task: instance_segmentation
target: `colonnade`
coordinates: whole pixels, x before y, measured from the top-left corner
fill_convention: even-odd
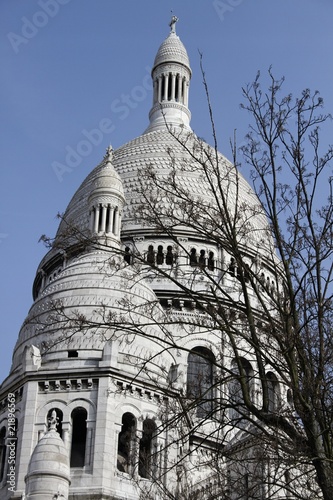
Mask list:
[[[184,105],[184,106],[188,106],[188,85],[185,77],[180,75],[179,73],[171,72],[162,74],[157,77],[154,82],[154,102],[171,101],[178,102]]]
[[[118,207],[107,204],[103,204],[99,203],[91,209],[90,216],[90,228],[91,232],[96,233],[100,233],[113,234],[117,237],[121,236],[120,235],[121,217]]]

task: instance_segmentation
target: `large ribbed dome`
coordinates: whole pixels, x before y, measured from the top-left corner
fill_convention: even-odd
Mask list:
[[[82,308],[86,311],[93,310],[96,299],[115,311],[118,307],[119,299],[125,292],[140,304],[147,300],[154,301],[161,285],[157,282],[148,284],[143,281],[134,287],[128,285],[135,275],[135,271],[126,271],[121,268],[112,277],[105,273],[102,263],[105,256],[95,254],[84,239],[88,237],[119,252],[133,249],[145,256],[149,247],[171,248],[168,240],[149,221],[149,207],[145,209],[146,195],[154,186],[147,187],[145,173],[148,167],[154,171],[157,184],[163,185],[170,174],[174,171],[176,181],[182,192],[186,192],[188,203],[198,198],[208,217],[204,224],[215,223],[214,233],[223,244],[223,224],[215,187],[205,175],[201,158],[210,158],[218,175],[226,209],[231,219],[236,221],[239,243],[251,260],[255,260],[259,256],[266,262],[271,261],[274,251],[274,245],[263,209],[252,188],[231,162],[194,134],[189,126],[182,126],[181,121],[173,120],[188,110],[186,89],[189,82],[189,66],[171,80],[167,61],[172,61],[177,69],[180,63],[189,65],[187,54],[172,25],[170,34],[159,49],[154,63],[160,68],[152,73],[156,84],[153,109],[160,110],[164,106],[160,114],[156,111],[146,132],[114,151],[109,147],[101,163],[95,167],[82,183],[70,201],[58,230],[53,247],[40,263],[34,286],[35,303],[28,318],[44,316],[50,313],[49,301],[61,298],[68,308]],[[15,350],[14,365],[18,363],[25,347],[33,338],[44,341],[44,332],[36,333],[30,321],[21,331]],[[188,254],[195,241],[208,239],[194,231],[191,225],[180,215],[175,237],[188,239]],[[103,337],[72,338],[72,348],[84,350],[95,349],[98,357],[104,346]],[[169,206],[170,198],[161,196],[158,215],[165,219],[174,209]],[[219,254],[212,242],[205,241],[206,246],[211,244],[211,253]],[[73,233],[82,239],[77,246],[74,241]],[[175,197],[175,210],[182,210]]]
[[[139,220],[137,210],[142,201],[142,172],[149,165],[154,168],[161,178],[170,171],[171,165],[183,173],[178,180],[194,197],[200,196],[208,203],[214,203],[214,197],[210,187],[202,175],[202,170],[196,166],[192,156],[182,145],[164,126],[152,132],[146,133],[131,141],[115,151],[113,157],[113,164],[122,181],[126,201],[122,219],[122,234],[129,234],[132,230],[140,232],[143,222]],[[249,236],[251,243],[264,251],[266,247],[272,249],[272,242],[267,239],[267,221],[258,199],[247,182],[241,174],[237,172],[237,184],[230,184],[230,175],[224,177],[225,189],[229,191],[228,200],[230,213],[235,213],[236,203],[245,205],[255,217],[251,216],[251,227],[252,231]],[[104,176],[105,162],[103,161],[87,177],[73,197],[66,211],[65,220],[74,220],[82,232],[89,227],[89,218],[88,199],[99,178]],[[220,153],[218,159],[221,170],[232,169],[231,163]],[[193,134],[186,134],[187,148],[191,142],[193,146],[199,139]],[[58,235],[66,228],[67,222],[60,225]],[[208,144],[202,143],[208,151],[213,149]],[[188,165],[188,169],[184,173],[184,165]],[[172,160],[169,154],[172,149]]]

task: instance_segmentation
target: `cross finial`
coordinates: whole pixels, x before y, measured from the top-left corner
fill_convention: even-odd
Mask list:
[[[110,144],[106,150],[105,158],[111,161],[112,159],[113,149],[111,145]]]
[[[175,26],[177,22],[180,19],[177,17],[178,16],[172,15],[171,22],[169,24],[172,33],[176,33],[176,29]]]

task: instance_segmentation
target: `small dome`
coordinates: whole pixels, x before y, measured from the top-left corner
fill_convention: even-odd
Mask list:
[[[94,203],[109,203],[117,206],[122,210],[125,200],[123,185],[121,178],[113,166],[113,151],[110,145],[102,161],[91,173],[82,184],[74,195],[66,210],[57,232],[55,243],[55,248],[58,246],[62,238],[68,239],[68,230],[71,226],[83,233],[89,229],[90,223],[90,210]]]
[[[57,492],[63,498],[67,500],[70,482],[70,473],[69,456],[64,443],[60,436],[54,428],[51,428],[40,440],[37,444],[31,456],[26,477],[25,476],[26,486],[26,497],[33,500],[40,498],[51,500]]]
[[[112,164],[113,151],[111,145],[107,150],[106,154],[104,158],[104,163],[103,167],[99,172],[98,176],[94,179],[92,187],[94,192],[101,192],[103,193],[108,192],[117,195],[124,200],[124,193],[121,178],[115,170]]]
[[[69,481],[69,457],[64,443],[57,431],[53,429],[51,429],[43,436],[37,444],[34,450],[30,460],[27,476],[43,474],[43,475],[54,474],[60,475]]]
[[[153,70],[160,64],[169,63],[178,63],[183,65],[190,69],[190,64],[188,55],[186,50],[183,44],[180,39],[175,32],[171,31],[168,37],[164,40],[159,49],[155,58]]]

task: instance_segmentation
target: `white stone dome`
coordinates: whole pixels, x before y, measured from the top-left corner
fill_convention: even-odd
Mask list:
[[[165,127],[146,133],[131,141],[114,151],[113,160],[113,166],[122,181],[124,196],[126,200],[122,220],[122,236],[135,236],[135,232],[140,233],[144,225],[144,221],[140,221],[138,207],[142,204],[141,185],[143,171],[148,164],[153,167],[161,179],[169,173],[171,166],[180,172],[179,181],[194,198],[200,196],[207,204],[216,203],[211,189],[202,174],[202,170],[198,164],[196,166],[192,157],[179,142],[170,133]],[[249,225],[252,231],[247,236],[251,244],[259,248],[259,252],[265,252],[265,248],[271,251],[272,247],[272,239],[268,237],[269,231],[267,220],[259,201],[253,190],[243,176],[238,171],[237,176],[237,184],[230,182],[230,175],[236,175],[230,163],[222,154],[218,154],[218,159],[221,170],[230,170],[231,174],[223,176],[226,191],[229,190],[228,199],[230,213],[235,213],[236,203],[244,205],[251,214]],[[89,208],[88,201],[89,197],[105,174],[106,167],[103,160],[87,177],[74,195],[67,208],[65,215],[66,223],[61,223],[58,232],[59,237],[70,219],[83,232],[89,228]],[[187,148],[192,146],[198,139],[193,133],[191,137],[186,133]],[[212,152],[212,147],[202,142],[204,148]],[[172,160],[169,154],[172,150]]]
[[[101,302],[106,303],[107,307],[116,308],[117,302],[127,287],[129,296],[142,303],[155,300],[160,284],[150,283],[151,287],[142,281],[133,287],[131,281],[135,275],[130,266],[125,270],[120,267],[112,276],[101,271],[101,260],[106,259],[89,250],[89,244],[83,242],[86,236],[91,237],[91,216],[93,204],[116,200],[121,210],[121,234],[116,234],[109,242],[111,248],[121,250],[121,241],[145,240],[139,251],[144,253],[156,236],[156,228],[146,223],[142,209],[144,202],[144,171],[148,166],[153,169],[161,185],[173,170],[180,187],[187,192],[188,199],[199,199],[202,206],[209,207],[213,213],[218,215],[218,202],[214,188],[204,176],[202,165],[195,159],[204,151],[204,158],[211,157],[220,173],[220,182],[225,196],[227,212],[237,221],[240,237],[239,243],[250,260],[263,260],[268,268],[275,257],[274,244],[263,208],[253,190],[245,179],[225,157],[195,135],[191,129],[175,125],[172,134],[164,120],[159,121],[155,115],[153,119],[154,127],[114,151],[110,148],[101,163],[95,167],[82,183],[70,201],[58,230],[53,247],[40,264],[34,286],[36,300],[22,329],[15,349],[14,366],[18,364],[25,347],[32,343],[39,346],[44,339],[42,330],[34,328],[32,318],[50,314],[50,299],[61,299],[69,310],[77,307],[85,313]],[[157,52],[154,64],[163,69],[169,60],[173,63],[187,65],[186,72],[190,71],[186,50],[173,29]],[[186,100],[182,103],[176,101],[181,95],[175,93],[175,85],[169,81],[172,91],[167,100],[161,103],[166,105],[163,111],[174,108],[179,115],[187,109]],[[102,350],[105,342],[97,337],[92,340],[82,334],[72,348]],[[177,237],[207,241],[207,235],[198,235],[184,220],[177,228]],[[75,234],[82,236],[81,247],[72,252],[73,238],[68,236],[68,229],[75,228]],[[65,260],[66,264],[54,282],[52,274],[58,263]],[[162,200],[160,207],[162,217],[171,211],[167,201]],[[153,109],[160,106],[161,89],[156,87]],[[216,224],[215,231],[219,231],[222,225],[219,220],[210,218]],[[41,275],[53,280],[41,286]],[[221,231],[219,246],[223,245],[223,232]],[[169,290],[170,284],[165,283],[165,293]],[[165,248],[173,242],[165,240]],[[61,255],[68,250],[68,258]],[[184,76],[183,83],[187,85],[188,81]],[[166,68],[166,79],[170,75]]]
[[[30,459],[27,474],[25,478],[26,484],[26,497],[33,500],[41,499],[46,500],[53,500],[58,492],[60,498],[68,499],[70,480],[70,470],[68,453],[64,443],[60,436],[55,429],[51,429],[40,439],[35,448]]]
[[[159,48],[154,61],[153,69],[155,69],[158,65],[168,63],[178,63],[187,67],[190,68],[190,63],[188,55],[185,47],[176,33],[171,31],[169,35],[162,43]]]
[[[56,430],[49,430],[40,440],[37,444],[31,457],[27,475],[29,476],[36,475],[40,476],[55,475],[65,478],[69,480],[69,459],[67,450],[63,441]]]
[[[103,164],[103,168],[99,172],[98,176],[93,180],[92,191],[91,195],[102,193],[102,194],[107,193],[115,195],[120,197],[124,199],[124,193],[122,184],[122,180],[113,167],[110,161],[109,162],[107,157],[106,160]]]
[[[215,152],[211,146],[197,138],[194,133],[185,132],[183,136],[179,136],[179,131],[176,132],[177,139],[164,127],[159,129],[142,135],[126,144],[115,151],[114,160],[114,167],[122,178],[126,201],[126,205],[123,220],[123,231],[129,229],[136,220],[136,225],[141,224],[136,215],[135,206],[142,203],[140,195],[142,175],[143,170],[149,165],[153,167],[160,180],[170,172],[171,168],[180,172],[178,179],[179,184],[187,188],[188,196],[192,195],[194,200],[198,196],[208,203],[214,203],[215,197],[204,176],[202,167],[199,162],[194,160],[193,155],[187,151],[193,149],[198,144],[215,157]],[[253,190],[243,176],[237,171],[237,186],[232,184],[232,176],[236,175],[236,171],[231,164],[222,154],[218,153],[219,168],[222,173],[222,181],[225,185],[225,192],[230,191],[228,198],[230,212],[234,214],[236,202],[249,206],[249,211],[257,213],[252,223],[255,230],[268,230],[267,221],[260,203]],[[260,238],[258,232],[252,235],[254,239]],[[186,145],[186,149],[181,143],[182,139]]]
[[[67,358],[68,350],[79,350],[82,358],[100,360],[105,345],[114,335],[110,319],[109,327],[106,319],[111,315],[121,315],[126,311],[126,307],[133,313],[127,324],[142,324],[145,320],[145,308],[147,304],[154,304],[157,300],[155,294],[136,269],[126,265],[121,257],[113,256],[106,252],[92,250],[84,253],[73,259],[45,287],[33,304],[21,329],[13,354],[12,371],[21,365],[26,346],[33,345],[37,346],[44,355],[42,359],[59,360]],[[77,319],[84,318],[82,330],[79,331]],[[124,332],[127,327],[124,320]],[[159,308],[155,308],[157,315]],[[122,320],[118,319],[120,325]],[[95,327],[100,324],[100,328]]]

